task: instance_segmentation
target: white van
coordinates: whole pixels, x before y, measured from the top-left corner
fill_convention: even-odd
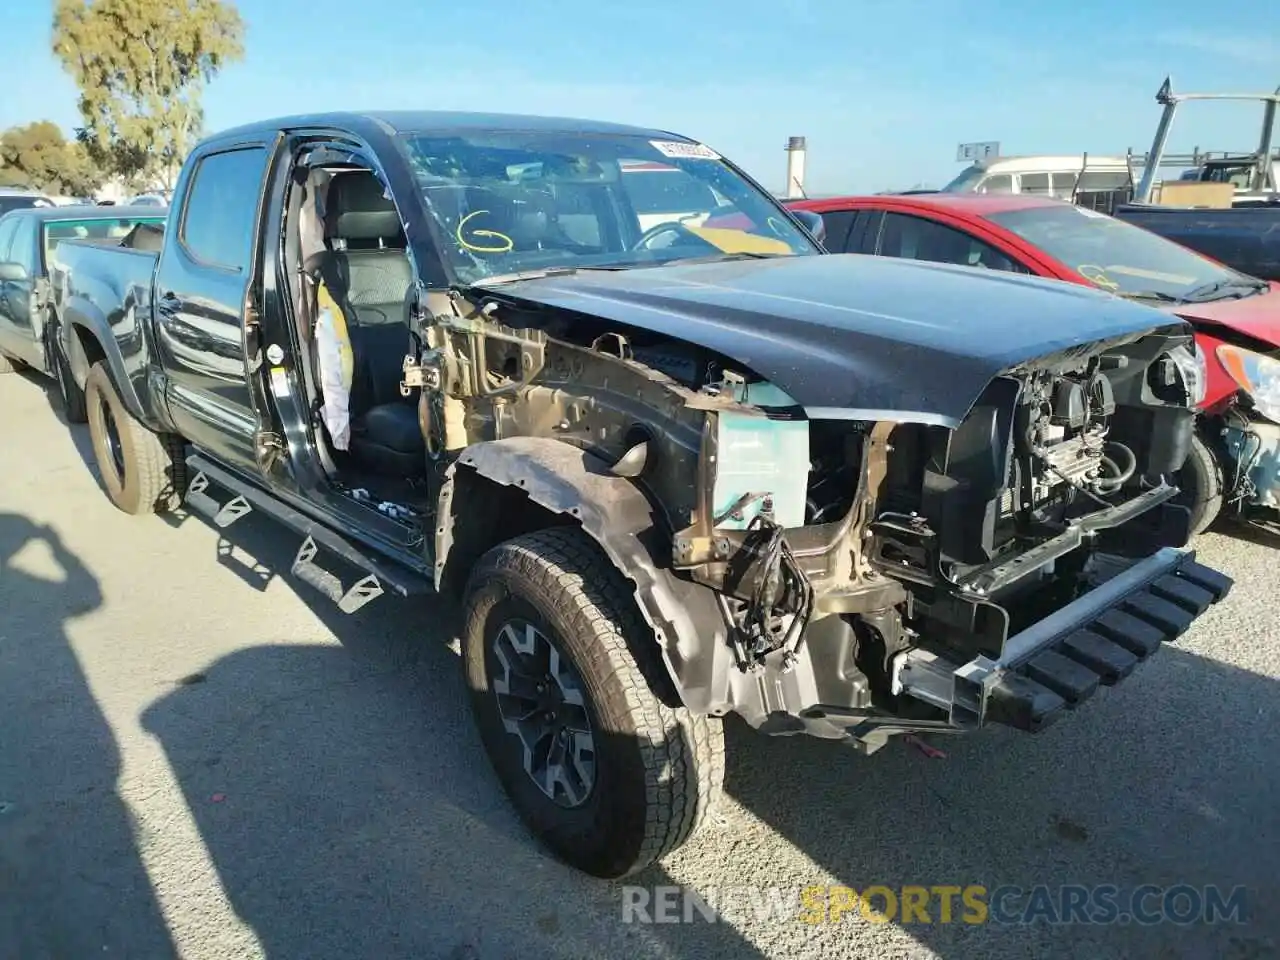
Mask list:
[[[1126,157],[1087,156],[1078,154],[1058,156],[998,157],[975,162],[943,188],[942,192],[967,193],[1022,193],[1070,200],[1076,188],[1083,191],[1104,191],[1124,189],[1130,183],[1130,170]]]

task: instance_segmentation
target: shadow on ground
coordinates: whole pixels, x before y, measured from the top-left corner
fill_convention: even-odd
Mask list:
[[[945,958],[1057,957],[1252,960],[1279,955],[1280,925],[1271,907],[1280,895],[1280,823],[1275,798],[1280,790],[1280,771],[1273,759],[1280,750],[1280,694],[1276,681],[1169,646],[1120,687],[1104,691],[1083,710],[1034,737],[996,728],[965,739],[934,741],[948,756],[935,760],[900,744],[868,758],[851,757],[818,742],[765,740],[733,724],[727,793],[843,883],[855,888],[947,885],[1022,888],[1117,884],[1122,909],[1127,891],[1142,885],[1219,887],[1225,897],[1240,884],[1246,888],[1244,923],[1026,925],[941,923],[938,898],[930,901],[930,923],[892,921],[919,943]],[[1024,916],[1030,899],[1003,900],[1007,915]],[[1142,902],[1145,909],[1159,909],[1160,897]]]
[[[348,618],[304,587],[299,591],[343,646],[278,646],[243,650],[211,665],[204,677],[153,705],[143,720],[169,754],[232,904],[257,933],[269,957],[390,957],[625,956],[716,957],[857,955],[873,935],[855,915],[833,924],[754,927],[750,924],[623,925],[620,888],[589,880],[549,859],[531,840],[505,801],[472,729],[459,668],[440,631],[451,616],[439,606],[383,599]],[[736,803],[833,877],[851,888],[921,886],[1105,884],[1248,888],[1246,924],[1062,926],[941,923],[935,899],[929,924],[889,922],[904,950],[915,944],[943,957],[1218,958],[1244,960],[1276,955],[1277,925],[1268,908],[1280,894],[1280,833],[1275,797],[1280,796],[1280,698],[1274,681],[1170,646],[1120,687],[1103,692],[1078,714],[1034,738],[999,729],[939,744],[949,757],[935,760],[898,743],[866,758],[837,745],[801,739],[767,740],[730,724],[728,793]],[[290,564],[292,539],[252,516],[218,545],[219,562],[261,589]],[[779,878],[767,848],[734,844],[721,832],[701,841],[724,846],[719,869],[734,884],[823,883],[822,877]],[[659,866],[633,881],[650,887],[674,882]],[[1209,614],[1230,630],[1229,612]]]
[[[1280,549],[1280,519],[1265,519],[1248,521],[1232,518],[1218,519],[1213,528],[1213,532],[1272,549]]]
[[[349,617],[303,586],[298,591],[342,645],[281,644],[243,649],[218,660],[146,710],[142,724],[163,745],[231,904],[260,940],[266,958],[423,958],[760,956],[727,924],[680,928],[623,924],[621,891],[614,885],[592,880],[552,860],[534,843],[506,802],[473,728],[460,665],[447,640],[453,612],[440,603],[382,598]],[[268,521],[252,516],[237,523],[217,547],[219,562],[259,589],[290,565],[293,540]],[[642,882],[672,884],[658,867]]]
[[[97,581],[63,545],[56,532],[12,513],[0,513],[0,955],[28,960],[100,956],[160,958],[176,956],[137,851],[129,812],[116,793],[120,753],[66,635],[65,621],[96,610],[102,602]]]
[[[96,463],[88,430],[80,425],[73,425],[67,420],[59,391],[56,382],[29,369],[18,370],[17,375],[40,390],[45,397],[51,410],[61,426],[67,429],[79,457],[94,476],[97,477]]]

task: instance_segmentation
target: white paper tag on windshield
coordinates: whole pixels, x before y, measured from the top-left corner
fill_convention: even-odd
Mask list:
[[[721,159],[720,155],[705,145],[698,143],[659,141],[649,141],[656,149],[666,157],[680,159],[700,159],[717,160]]]

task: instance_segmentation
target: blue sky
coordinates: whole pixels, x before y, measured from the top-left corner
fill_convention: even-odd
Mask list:
[[[811,194],[942,184],[962,168],[953,159],[960,141],[1000,140],[1003,153],[1114,152],[1148,147],[1159,115],[1152,96],[1167,72],[1181,90],[1260,90],[1280,85],[1280,26],[1269,16],[1252,27],[1236,26],[1199,0],[1076,0],[1074,4],[961,0],[659,0],[528,4],[505,0],[445,5],[399,0],[242,0],[238,6],[248,27],[245,60],[217,77],[204,96],[209,130],[274,115],[328,109],[397,108],[473,109],[592,117],[663,127],[701,139],[738,161],[769,188],[780,188],[785,178],[784,144],[790,134],[808,137]],[[51,3],[19,0],[4,15],[5,54],[0,60],[0,128],[45,117],[70,129],[76,124],[75,89],[49,53]],[[1257,108],[1191,106],[1180,112],[1173,148],[1249,149],[1258,140]]]

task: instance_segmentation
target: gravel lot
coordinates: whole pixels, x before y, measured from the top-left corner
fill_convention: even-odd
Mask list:
[[[1245,884],[1250,921],[1214,926],[1019,926],[870,923],[851,915],[834,925],[742,917],[729,924],[625,925],[620,887],[590,881],[549,860],[529,839],[500,793],[473,732],[442,608],[384,598],[350,618],[278,572],[288,567],[295,540],[253,516],[221,535],[201,519],[130,518],[114,510],[96,486],[84,429],[67,430],[36,378],[0,376],[0,828],[0,958],[228,958],[855,957],[1263,958],[1280,952],[1280,766],[1280,631],[1275,583],[1276,543],[1216,534],[1203,538],[1201,555],[1238,579],[1233,596],[1128,681],[1037,738],[999,729],[944,744],[946,759],[897,744],[868,759],[830,743],[760,739],[731,725],[726,810],[694,844],[635,882],[688,885],[707,894],[727,886],[1006,884]]]

